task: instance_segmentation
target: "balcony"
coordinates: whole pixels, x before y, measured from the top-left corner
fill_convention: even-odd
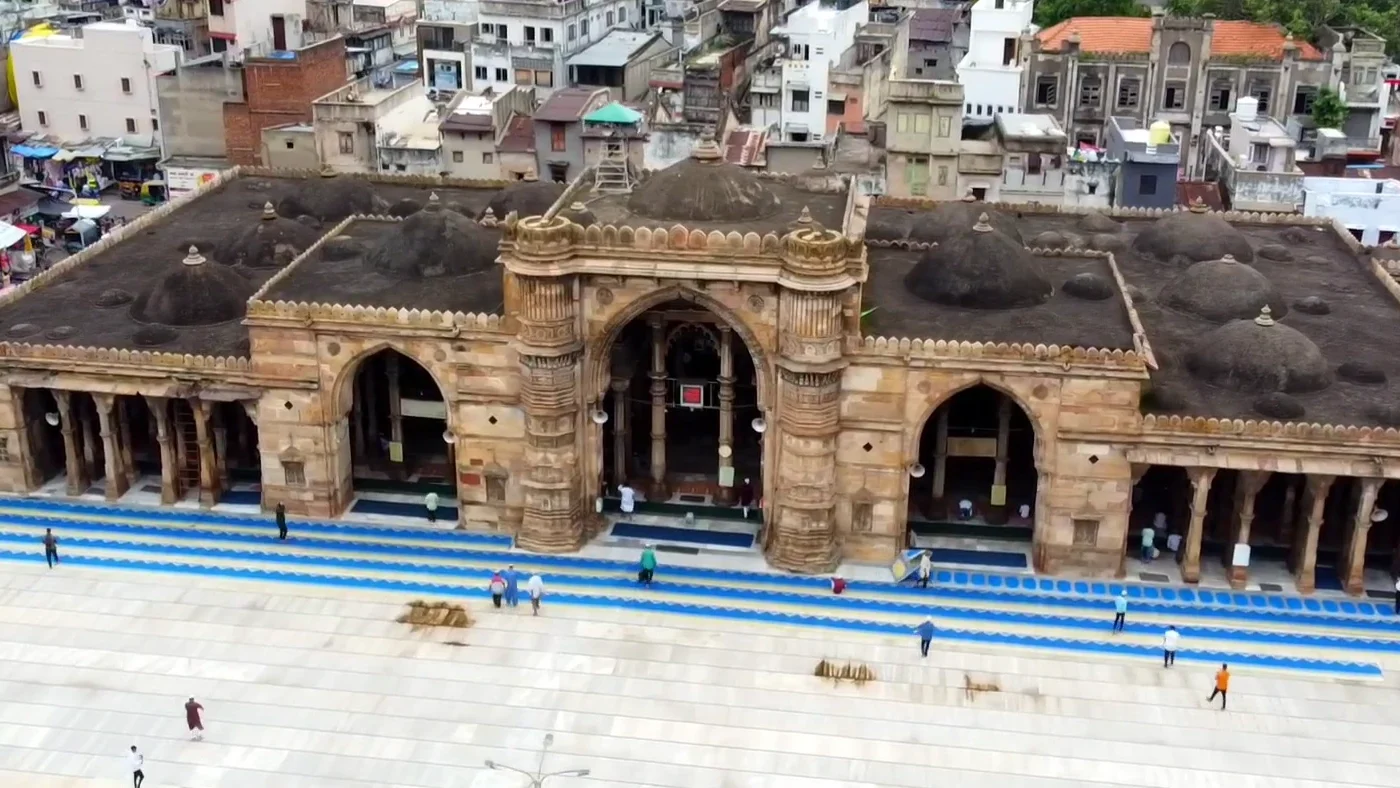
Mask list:
[[[1349,136],[1345,138],[1347,150],[1351,152],[1380,153],[1382,138],[1379,136]]]
[[[566,2],[554,2],[550,0],[481,0],[480,5],[480,13],[490,16],[493,15],[519,17],[538,19],[564,19],[576,16],[584,11],[585,6],[582,0],[566,0]]]
[[[1060,169],[1046,169],[1034,173],[1020,168],[1010,168],[1003,171],[1002,178],[1002,192],[1012,191],[1045,194],[1057,194],[1063,192],[1065,173]]]

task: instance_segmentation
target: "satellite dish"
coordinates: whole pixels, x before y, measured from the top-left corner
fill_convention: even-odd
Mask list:
[[[60,417],[58,413],[53,411],[45,413],[44,420],[51,426],[60,426]]]
[[[592,421],[599,426],[606,424],[609,420],[609,416],[605,410],[595,408],[590,415]]]
[[[762,434],[766,432],[767,426],[766,421],[761,417],[757,417],[752,420],[751,425],[752,430],[758,434]]]

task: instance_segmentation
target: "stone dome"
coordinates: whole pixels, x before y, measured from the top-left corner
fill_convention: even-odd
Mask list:
[[[989,210],[986,205],[971,198],[958,201],[939,203],[929,211],[914,215],[908,237],[910,241],[926,243],[941,242],[945,236],[965,234],[968,228],[981,221],[1013,240],[1019,245],[1024,244],[1024,239],[1013,217],[999,211]]]
[[[285,266],[317,241],[321,233],[297,221],[280,216],[270,202],[265,204],[261,220],[252,226],[234,231],[215,249],[214,256],[219,262],[229,265],[242,265],[251,268],[279,268]]]
[[[1159,219],[1136,237],[1132,246],[1137,250],[1163,261],[1183,257],[1190,261],[1218,260],[1229,254],[1242,263],[1253,262],[1254,251],[1247,238],[1223,219],[1208,212],[1202,204],[1195,204],[1189,211],[1176,212]]]
[[[1061,289],[1065,294],[1084,300],[1105,300],[1110,298],[1116,293],[1116,288],[1110,280],[1096,273],[1084,272],[1073,276],[1062,284]]]
[[[363,179],[326,171],[318,178],[308,179],[292,194],[282,199],[277,206],[277,212],[283,216],[294,219],[304,215],[323,221],[338,221],[353,214],[373,214],[388,211],[388,204],[376,196],[372,185]]]
[[[488,209],[497,221],[504,221],[508,213],[515,212],[518,217],[539,216],[545,215],[565,191],[567,185],[551,181],[526,180],[511,183],[495,195],[477,218],[484,218]]]
[[[376,271],[399,277],[424,278],[466,275],[488,270],[494,265],[498,247],[498,236],[468,218],[444,208],[436,194],[432,194],[423,210],[402,220],[396,231],[372,247],[365,258],[366,264]]]
[[[900,210],[880,208],[875,208],[870,211],[867,221],[865,235],[868,240],[883,241],[891,241],[904,240],[909,234],[913,216],[907,212]]]
[[[1091,210],[1082,216],[1076,224],[1078,229],[1092,234],[1099,233],[1118,233],[1123,227],[1118,221],[1099,212]]]
[[[244,317],[246,304],[256,288],[252,283],[227,266],[209,263],[192,245],[186,257],[135,299],[130,309],[131,316],[140,322],[177,326],[211,325]]]
[[[771,217],[782,209],[781,201],[757,175],[745,168],[725,161],[715,141],[706,139],[697,146],[690,157],[651,175],[635,188],[628,200],[628,209],[638,216],[661,221],[696,222],[741,222]]]
[[[1163,287],[1158,295],[1158,303],[1215,322],[1223,322],[1234,319],[1249,319],[1258,315],[1263,307],[1269,307],[1273,316],[1282,317],[1289,308],[1268,279],[1253,267],[1239,262],[1230,254],[1221,259],[1195,263]]]
[[[918,297],[935,303],[979,309],[1003,309],[1032,306],[1045,302],[1053,292],[1052,284],[1040,273],[1037,262],[1018,241],[994,229],[989,223],[987,214],[982,214],[971,228],[946,237],[942,243],[928,250],[904,279],[905,288]]]
[[[1203,335],[1187,355],[1187,369],[1196,377],[1208,383],[1238,391],[1264,393],[1275,391],[1294,393],[1321,390],[1331,384],[1331,370],[1321,351],[1307,336],[1292,328],[1276,322],[1266,306],[1257,318],[1250,320],[1234,320]]]

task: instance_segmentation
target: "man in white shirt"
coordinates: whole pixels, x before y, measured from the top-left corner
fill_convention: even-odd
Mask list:
[[[620,499],[620,509],[625,514],[630,514],[634,512],[636,496],[635,490],[625,483],[618,487]]]
[[[128,756],[128,764],[132,772],[134,788],[140,788],[144,780],[145,776],[143,770],[144,760],[144,756],[139,753],[136,746],[133,745]]]
[[[428,492],[423,500],[427,515],[427,519],[429,523],[435,523],[437,519],[437,511],[439,503],[439,498],[437,492]]]
[[[1179,633],[1174,626],[1169,626],[1164,633],[1162,641],[1162,646],[1164,654],[1164,668],[1174,665],[1175,659],[1179,644],[1180,637]]]
[[[543,584],[542,579],[538,573],[532,573],[527,583],[527,591],[532,608],[532,615],[538,615],[539,608],[543,593]]]
[[[971,500],[963,499],[959,501],[958,507],[960,519],[965,520],[971,519],[973,512],[973,504]]]

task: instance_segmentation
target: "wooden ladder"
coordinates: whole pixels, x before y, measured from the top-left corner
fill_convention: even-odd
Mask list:
[[[183,402],[176,402],[173,409],[174,426],[180,439],[187,448],[184,461],[178,469],[178,488],[181,494],[187,491],[200,489],[200,464],[197,431],[191,406]]]

